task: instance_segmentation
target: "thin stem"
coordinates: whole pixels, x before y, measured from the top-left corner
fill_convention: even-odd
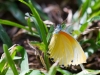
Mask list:
[[[80,64],[81,69],[84,70],[85,70],[84,66],[82,65],[84,64]]]

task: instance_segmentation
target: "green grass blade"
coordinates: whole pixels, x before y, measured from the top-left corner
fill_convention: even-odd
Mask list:
[[[34,17],[36,18],[38,25],[38,26],[40,30],[40,34],[45,45],[47,46],[46,33],[47,35],[47,29],[45,25],[41,19],[35,8],[33,7],[31,1],[29,0],[30,8],[32,12]]]
[[[93,11],[94,11],[100,8],[100,0],[97,0],[93,6],[91,7]]]
[[[42,73],[38,70],[34,70],[28,75],[42,75],[44,74],[40,74]]]
[[[27,24],[25,18],[24,20],[24,15],[18,8],[15,2],[11,2],[11,1],[7,3],[6,4],[7,8],[18,21],[25,25]]]
[[[13,60],[12,59],[8,50],[8,48],[6,44],[3,44],[3,49],[6,56],[7,61],[11,68],[14,74],[14,75],[18,75],[18,72],[16,68]]]
[[[33,3],[34,9],[35,7],[38,13],[39,13],[42,18],[46,20],[50,18],[45,14],[40,6],[33,0],[32,1],[32,5]]]
[[[47,70],[49,70],[50,64],[49,65],[49,60],[47,56],[47,52],[48,48],[47,40],[46,36],[47,37],[48,30],[46,26],[41,19],[35,8],[33,6],[30,0],[29,1],[29,3],[24,2],[26,1],[20,0],[20,2],[24,3],[26,5],[30,8],[32,12],[32,16],[35,18],[37,22],[37,26],[36,26],[41,38],[41,39],[45,45],[44,59],[46,64]]]
[[[48,75],[56,75],[57,69],[58,65],[57,67],[58,63],[59,62],[55,62],[50,68],[49,73],[48,71]]]
[[[40,30],[41,39],[44,43],[46,46],[47,47],[47,44],[46,35],[48,31],[48,29],[47,29],[45,24],[44,24],[36,10],[33,6],[30,0],[29,0],[29,4],[22,0],[19,0],[26,5],[31,9],[32,13],[32,14],[35,18],[38,24],[37,23],[38,27],[37,25],[38,28],[36,28]],[[47,48],[45,49],[47,50]]]
[[[8,47],[11,47],[12,46],[12,42],[8,35],[0,23],[0,39],[4,42],[2,43],[7,44]]]
[[[34,36],[39,37],[38,33],[36,31],[32,31],[32,33],[29,28],[17,23],[11,21],[5,20],[0,19],[0,23],[3,25],[7,25],[16,27],[22,29],[23,29],[33,34],[30,35]]]
[[[0,59],[0,72],[3,72],[4,71],[4,67],[6,66],[4,66],[6,63],[6,59],[4,58],[2,59]]]
[[[87,29],[88,23],[87,21],[86,23],[82,24],[81,28],[80,29],[81,32],[85,31],[86,27]]]
[[[32,25],[30,21],[30,18],[28,18],[27,21],[28,26],[31,33],[32,34],[33,33],[32,29]]]
[[[59,72],[63,75],[74,75],[72,73],[66,70],[64,70],[58,67],[57,70]]]
[[[82,17],[86,11],[87,9],[90,5],[91,0],[86,0],[82,5],[80,9],[81,10],[80,13],[79,17]]]
[[[96,20],[100,20],[100,16],[96,16],[92,18],[87,20],[87,22],[86,22],[81,26],[80,31],[83,32],[87,27],[89,22],[95,21]]]
[[[46,69],[49,70],[50,64],[49,65],[49,60],[47,54],[48,47],[47,38],[46,39],[48,31],[48,30],[46,26],[41,19],[38,13],[34,7],[33,6],[31,0],[29,0],[29,6],[32,12],[32,14],[35,18],[37,21],[39,30],[40,30],[41,39],[45,45],[44,59],[46,64]]]
[[[50,26],[50,28],[47,35],[47,42],[49,43],[51,37],[54,30],[54,26]]]
[[[29,29],[22,25],[11,21],[5,20],[0,19],[0,23],[6,25],[12,26],[24,29],[28,31],[29,31]]]
[[[6,74],[2,74],[5,75],[14,75],[12,70],[10,69],[8,69]]]
[[[19,53],[20,51],[21,57],[22,57],[20,67],[21,65],[21,72],[28,70],[29,70],[28,57],[26,50],[21,46],[17,46],[16,48]]]
[[[92,13],[88,19],[90,19],[96,16],[100,16],[100,11],[97,12],[97,11],[93,13]]]
[[[0,70],[2,73],[3,74],[5,75],[6,74],[7,70],[9,67],[8,63],[6,59],[5,55],[4,53],[1,57],[0,62]],[[16,49],[14,47],[14,45],[10,51],[9,49],[12,60],[15,56],[16,54]],[[5,73],[5,74],[4,74],[4,73]]]

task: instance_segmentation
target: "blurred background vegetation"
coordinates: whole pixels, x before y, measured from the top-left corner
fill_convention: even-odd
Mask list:
[[[49,35],[46,37],[48,40],[46,43],[42,36],[46,36],[41,34],[41,32],[39,33],[38,27],[35,26],[37,23],[38,22],[32,14],[32,10],[30,10],[30,8],[23,3],[17,0],[0,0],[0,54],[1,56],[3,52],[3,48],[2,47],[4,42],[9,47],[16,43],[21,45],[24,46],[24,47],[28,53],[29,61],[30,68],[34,68],[39,69],[43,67],[40,62],[40,61],[36,59],[36,56],[32,50],[30,49],[29,44],[28,45],[26,39],[32,40],[39,41],[39,42],[35,42],[34,47],[35,45],[35,48],[40,50],[44,49],[44,44],[48,43],[54,28],[57,24],[62,24],[63,28],[64,29],[80,42],[80,43],[88,58],[86,64],[84,64],[85,68],[97,70],[100,70],[100,0],[47,0],[31,0],[33,6],[37,11],[43,21],[44,24],[46,24],[47,30],[47,32],[45,26],[44,28],[45,29],[43,32]],[[79,66],[73,66],[67,69],[70,71],[73,72],[79,72],[80,70]],[[36,22],[32,23],[30,22],[34,20],[36,20]],[[59,69],[57,70],[62,73],[64,73]],[[41,38],[43,43],[38,43],[41,41]],[[24,0],[27,2],[30,0]],[[29,17],[32,20],[28,20]],[[39,23],[37,24],[43,24],[41,23],[43,22]],[[40,32],[42,29],[42,28],[40,28]],[[27,31],[23,31],[23,29],[25,30]],[[53,25],[53,29],[52,27]],[[28,28],[29,26],[29,30]],[[43,52],[45,52],[44,50]],[[77,69],[79,70],[76,70]]]

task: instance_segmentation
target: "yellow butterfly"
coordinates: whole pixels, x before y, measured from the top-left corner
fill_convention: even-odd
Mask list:
[[[86,63],[86,56],[79,43],[69,34],[61,30],[61,26],[59,24],[56,29],[54,31],[49,45],[49,49],[48,53],[51,54],[49,56],[51,59],[52,57],[55,62],[58,61],[59,61],[59,65],[63,65],[67,67],[69,65],[77,65],[82,63]]]

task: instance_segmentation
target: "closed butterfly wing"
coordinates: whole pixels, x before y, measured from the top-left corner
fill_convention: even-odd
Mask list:
[[[86,56],[84,52],[79,44],[72,36],[65,32],[61,31],[60,30],[60,34],[62,34],[66,36],[67,38],[71,43],[70,45],[71,45],[74,52],[74,57],[72,62],[70,63],[73,65],[77,65],[82,63],[86,63]]]
[[[74,50],[73,50],[71,41],[68,39],[70,38],[68,38],[63,34],[60,32],[62,31],[58,32],[57,34],[53,34],[53,35],[50,42],[49,47],[49,51],[47,52],[51,55],[49,57],[54,59],[54,61],[59,61],[59,65],[62,65],[67,66],[71,64],[69,63],[73,60],[74,56]]]

